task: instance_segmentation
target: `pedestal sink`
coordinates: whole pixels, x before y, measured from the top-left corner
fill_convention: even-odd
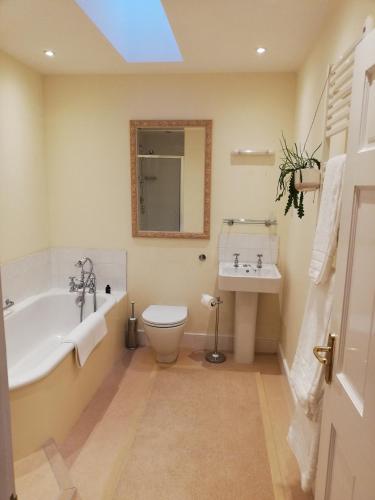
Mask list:
[[[239,264],[236,268],[233,263],[222,262],[219,264],[218,285],[220,290],[235,291],[235,313],[234,336],[234,353],[235,361],[241,363],[252,363],[254,359],[255,336],[257,312],[258,298],[258,293],[279,293],[281,285],[281,276],[275,264],[263,264],[262,268],[258,269],[256,264],[252,263]]]

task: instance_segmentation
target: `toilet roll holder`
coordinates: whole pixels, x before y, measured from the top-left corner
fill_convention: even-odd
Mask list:
[[[216,297],[215,300],[212,304],[216,309],[215,333],[215,342],[214,351],[209,351],[211,352],[206,353],[205,358],[208,362],[213,363],[220,363],[225,362],[226,358],[224,354],[218,351],[218,341],[219,319],[219,307],[223,302],[220,297]]]

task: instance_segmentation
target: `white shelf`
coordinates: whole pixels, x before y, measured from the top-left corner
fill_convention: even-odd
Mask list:
[[[270,156],[274,155],[274,151],[268,150],[262,150],[242,149],[236,149],[231,152],[232,155],[254,156]]]

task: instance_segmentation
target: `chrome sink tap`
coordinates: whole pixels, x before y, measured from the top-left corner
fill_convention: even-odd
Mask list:
[[[257,268],[260,269],[262,268],[263,264],[262,260],[263,256],[263,254],[257,254],[258,259],[257,262]]]
[[[233,254],[234,258],[234,264],[233,264],[235,268],[238,268],[239,266],[239,259],[240,253],[235,253]]]

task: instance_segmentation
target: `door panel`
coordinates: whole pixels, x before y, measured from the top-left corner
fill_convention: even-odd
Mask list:
[[[358,46],[355,55],[351,113],[350,117],[347,162],[345,174],[336,271],[335,305],[331,330],[337,334],[332,384],[326,387],[324,399],[315,500],[375,500],[375,325],[374,321],[375,313],[375,31],[365,37]]]
[[[374,114],[375,106],[375,64],[372,67],[367,69],[366,72],[365,84],[362,108],[361,142],[360,140],[362,148],[367,147],[375,147],[375,112]]]
[[[346,459],[346,457],[340,445],[340,440],[338,439],[334,428],[332,428],[331,435],[332,443],[331,454],[332,468],[330,472],[330,476],[327,482],[327,500],[353,500],[353,494],[355,486],[355,478],[351,472],[351,468]]]
[[[341,333],[342,347],[338,361],[339,372],[338,376],[347,392],[361,415],[363,414],[365,389],[368,373],[368,355],[373,329],[373,317],[375,301],[375,231],[371,229],[375,220],[375,189],[365,188],[357,188],[354,198],[353,225],[354,229],[351,246],[349,252],[348,270],[346,288],[348,295],[345,300]],[[369,286],[364,294],[364,285],[369,281]]]

